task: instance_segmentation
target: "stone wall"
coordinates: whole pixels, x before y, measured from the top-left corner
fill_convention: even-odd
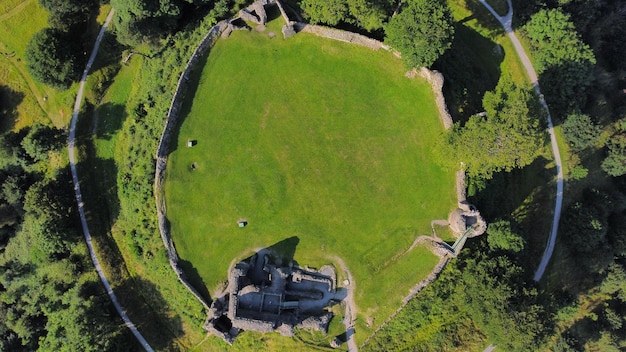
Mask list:
[[[322,26],[309,24],[300,22],[294,23],[294,28],[299,32],[310,33],[322,37],[359,45],[375,50],[383,49],[390,50],[390,47],[379,41],[359,34]]]
[[[443,76],[440,72],[427,69],[424,67],[419,70],[419,75],[427,80],[431,85],[433,91],[435,95],[435,102],[439,111],[439,114],[445,129],[447,130],[453,126],[453,121],[448,111],[443,94],[443,88],[444,80]]]
[[[167,120],[157,148],[156,159],[156,167],[154,189],[160,234],[167,251],[169,261],[180,282],[190,291],[208,311],[209,305],[193,286],[189,284],[184,273],[178,265],[179,260],[172,240],[170,234],[170,226],[166,216],[166,206],[164,197],[163,186],[166,165],[171,143],[177,141],[172,141],[172,134],[177,126],[178,120],[178,113],[182,105],[185,94],[188,88],[188,83],[190,72],[199,59],[208,49],[212,47],[223,31],[228,26],[228,21],[221,21],[210,29],[204,37],[188,61],[180,77],[168,111]]]

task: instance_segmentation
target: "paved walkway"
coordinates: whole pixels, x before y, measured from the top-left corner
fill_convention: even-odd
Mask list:
[[[512,28],[512,21],[513,9],[511,0],[507,0],[509,12],[504,16],[500,16],[485,0],[479,0],[492,14],[502,25],[507,35],[513,44],[516,52],[522,63],[529,77],[534,89],[540,97],[540,101],[546,112],[551,143],[557,171],[557,186],[554,213],[552,229],[540,264],[534,276],[534,281],[539,281],[542,277],[553,253],[557,236],[560,217],[562,208],[563,190],[563,175],[561,159],[549,110],[543,95],[541,93],[537,75],[525,51]]]
[[[106,28],[110,22],[114,13],[114,9],[111,9],[102,27],[94,45],[92,52],[82,76],[77,94],[70,126],[68,145],[69,160],[77,203],[84,236],[88,247],[91,259],[102,282],[114,306],[126,325],[131,331],[146,351],[151,352],[154,351],[123,310],[104,273],[94,250],[87,224],[79,181],[77,173],[75,153],[76,127],[79,112],[83,96],[84,85],[91,67],[95,59],[98,49]]]

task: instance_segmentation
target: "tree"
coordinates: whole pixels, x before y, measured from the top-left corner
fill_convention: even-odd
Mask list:
[[[501,250],[510,251],[516,253],[521,251],[524,249],[525,243],[524,239],[519,235],[511,231],[511,222],[504,220],[500,220],[489,224],[487,232],[488,233],[487,240],[489,247],[493,250]]]
[[[349,8],[350,12],[356,19],[356,24],[361,27],[369,31],[381,28],[383,27],[383,22],[387,17],[381,1],[367,0],[349,0]]]
[[[565,138],[572,147],[579,150],[592,146],[599,136],[602,131],[601,127],[594,123],[588,115],[577,113],[569,115],[563,123],[562,126]]]
[[[607,144],[608,154],[601,164],[601,168],[608,174],[611,176],[616,177],[626,174],[626,119],[623,119],[617,122],[617,130],[611,137]]]
[[[99,5],[99,0],[39,0],[40,3],[50,14],[48,21],[52,27],[65,30],[73,29],[78,30],[77,26],[83,26],[98,13]]]
[[[24,138],[21,143],[24,150],[34,161],[41,161],[47,159],[49,151],[58,150],[65,144],[65,137],[63,131],[53,127],[36,124],[31,127],[28,133]]]
[[[450,10],[446,4],[438,0],[410,0],[403,8],[400,13],[391,18],[385,29],[386,41],[389,45],[401,53],[405,65],[409,68],[429,67],[451,46],[454,33],[454,23]]]
[[[524,33],[530,41],[533,55],[533,62],[542,82],[548,103],[552,106],[555,115],[562,117],[569,111],[582,107],[586,97],[586,90],[591,85],[593,78],[593,70],[596,60],[591,48],[580,39],[573,24],[570,20],[570,16],[557,9],[542,10],[532,16],[530,21],[524,27]]]
[[[457,123],[448,135],[448,145],[447,154],[459,161],[463,162],[470,176],[486,178],[491,178],[493,173],[501,171],[510,171],[514,168],[521,168],[531,163],[544,145],[546,137],[542,115],[542,111],[538,104],[537,99],[530,89],[519,87],[506,78],[496,87],[495,91],[486,93],[483,100],[483,105],[485,109],[485,116],[476,115],[471,117],[464,127]]]
[[[133,45],[143,42],[149,42],[159,38],[166,34],[170,33],[177,28],[178,21],[182,15],[181,10],[182,7],[180,1],[154,0],[111,0],[111,5],[115,8],[118,15],[115,20],[119,39],[124,43]]]
[[[305,17],[312,23],[321,23],[334,26],[342,22],[355,25],[369,31],[381,28],[383,27],[383,22],[387,19],[386,6],[390,6],[390,2],[386,0],[302,0],[300,4],[304,12]]]
[[[29,42],[26,49],[26,53],[27,67],[34,78],[43,83],[53,86],[57,88],[66,89],[75,81],[79,79],[84,62],[83,51],[79,42],[70,34],[57,29],[45,28],[34,35]]]
[[[348,5],[346,0],[328,0],[324,1],[314,0],[302,0],[301,5],[304,12],[308,19],[313,23],[324,23],[330,25],[336,25],[347,18],[349,14]]]

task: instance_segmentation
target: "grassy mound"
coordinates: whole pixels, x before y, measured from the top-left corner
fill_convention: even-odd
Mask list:
[[[438,260],[424,247],[405,253],[417,236],[430,233],[430,220],[444,218],[455,205],[454,170],[443,169],[434,159],[433,147],[443,131],[430,86],[425,80],[406,78],[401,63],[390,54],[303,34],[283,40],[279,31],[270,27],[264,32],[237,32],[216,44],[199,75],[198,90],[189,92],[177,141],[170,156],[165,187],[168,215],[176,248],[195,284],[212,292],[225,279],[229,264],[255,250],[282,242],[291,244],[295,260],[302,264],[319,267],[338,255],[346,262],[356,282],[356,302],[359,312],[357,331],[370,331],[384,321],[398,306],[410,287],[425,277]],[[236,222],[243,217],[248,220],[249,226],[240,229]],[[187,147],[187,141],[198,141],[192,148]],[[279,35],[273,38],[269,34],[272,29]]]

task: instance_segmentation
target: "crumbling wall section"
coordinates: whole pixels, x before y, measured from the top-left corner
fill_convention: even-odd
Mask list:
[[[355,33],[341,30],[318,25],[309,24],[307,23],[298,22],[294,24],[294,28],[299,32],[310,33],[322,37],[359,45],[375,50],[383,49],[390,50],[390,47],[380,41]]]

